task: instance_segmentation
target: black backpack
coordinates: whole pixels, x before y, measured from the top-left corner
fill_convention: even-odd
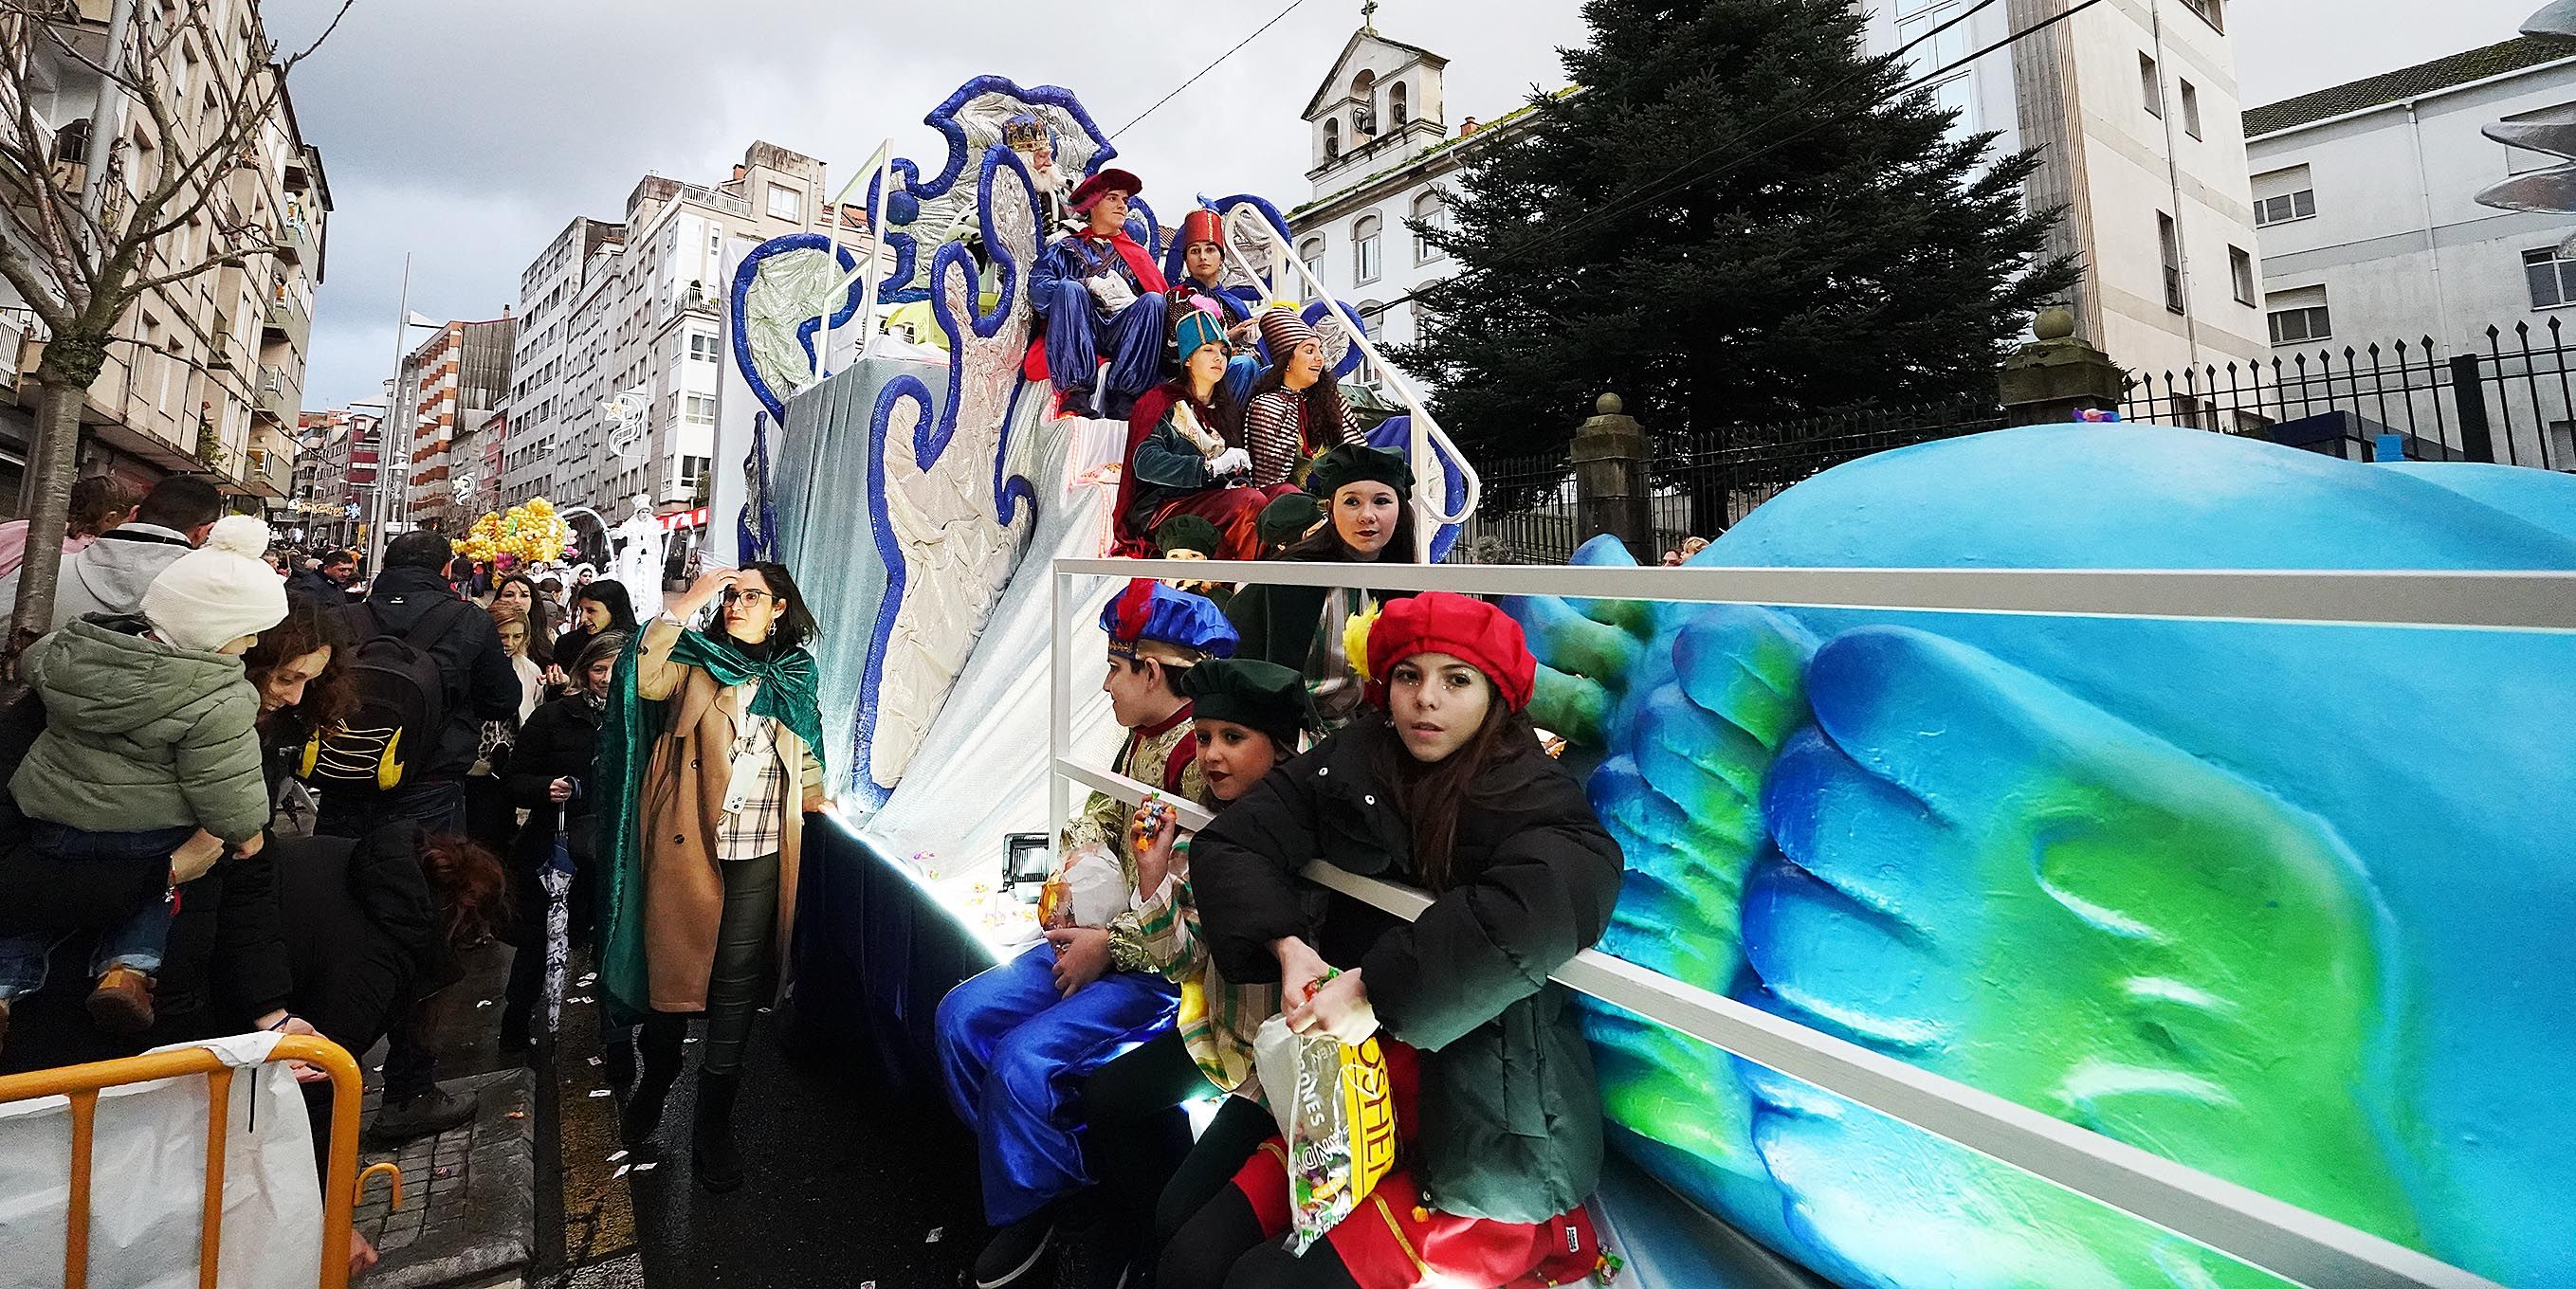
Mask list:
[[[448,726],[449,682],[430,646],[472,611],[462,601],[447,601],[428,610],[407,633],[389,633],[371,605],[354,606],[349,615],[361,641],[354,651],[351,678],[358,697],[355,709],[334,728],[317,733],[305,748],[301,776],[316,783],[389,790],[401,786],[411,763],[436,758]]]

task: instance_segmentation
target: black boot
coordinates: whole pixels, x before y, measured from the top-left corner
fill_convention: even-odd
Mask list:
[[[612,1026],[604,1029],[602,1041],[603,1073],[610,1086],[621,1094],[625,1093],[635,1081],[637,1074],[635,1026]]]
[[[629,1150],[641,1152],[650,1147],[661,1123],[666,1097],[680,1074],[687,1021],[685,1015],[655,1012],[649,1015],[638,1030],[642,1072],[628,1097],[621,1118],[622,1136]]]
[[[698,1184],[712,1193],[728,1193],[742,1186],[745,1175],[731,1120],[741,1081],[740,1071],[723,1074],[702,1072],[697,1088],[693,1140],[693,1167]]]

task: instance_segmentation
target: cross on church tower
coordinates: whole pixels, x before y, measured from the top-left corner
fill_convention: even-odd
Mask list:
[[[1363,30],[1374,35],[1374,15],[1378,8],[1377,0],[1365,0],[1361,8],[1363,19]]]

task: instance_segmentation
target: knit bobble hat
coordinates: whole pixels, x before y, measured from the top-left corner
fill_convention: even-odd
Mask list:
[[[1472,597],[1446,592],[1430,592],[1391,601],[1379,613],[1367,636],[1366,669],[1370,696],[1383,702],[1385,678],[1403,660],[1424,653],[1446,653],[1469,663],[1488,678],[1510,711],[1525,709],[1534,690],[1536,662],[1526,645],[1521,626],[1493,605]]]
[[[216,652],[235,640],[270,630],[285,618],[288,606],[283,580],[261,559],[270,542],[270,527],[257,518],[234,514],[214,523],[205,545],[174,560],[145,590],[140,609],[156,635],[171,646],[202,652]]]

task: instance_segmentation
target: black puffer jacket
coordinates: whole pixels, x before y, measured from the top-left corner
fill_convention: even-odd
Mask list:
[[[1535,748],[1489,767],[1470,797],[1496,806],[1461,810],[1454,855],[1455,884],[1409,925],[1298,876],[1316,858],[1365,876],[1412,882],[1410,831],[1396,793],[1373,768],[1370,743],[1389,736],[1380,717],[1333,736],[1256,785],[1192,842],[1192,881],[1206,939],[1223,974],[1243,982],[1277,981],[1280,969],[1269,945],[1283,936],[1302,936],[1335,966],[1362,968],[1369,999],[1385,1032],[1423,1052],[1416,1172],[1430,1201],[1446,1213],[1516,1222],[1540,1222],[1579,1205],[1597,1184],[1602,1148],[1601,1114],[1592,1065],[1563,989],[1547,976],[1604,933],[1620,887],[1622,859],[1573,776]]]

